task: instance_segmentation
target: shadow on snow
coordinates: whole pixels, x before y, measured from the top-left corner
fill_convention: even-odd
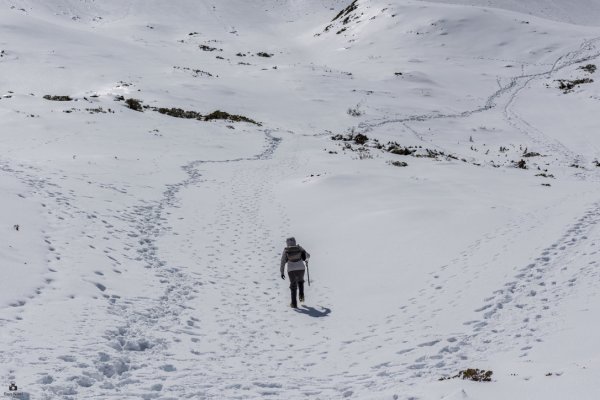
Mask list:
[[[320,306],[321,310],[316,309],[316,308],[304,305],[299,308],[296,309],[296,312],[310,316],[316,318],[324,317],[328,316],[331,312],[331,308],[322,307]]]

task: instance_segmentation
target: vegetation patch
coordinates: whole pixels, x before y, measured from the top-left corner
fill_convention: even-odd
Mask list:
[[[356,151],[360,160],[368,159],[372,159],[373,157],[369,150],[369,148],[365,147],[359,147]]]
[[[366,144],[369,139],[366,135],[362,134],[357,134],[355,135],[354,135],[353,139],[356,144],[362,145]]]
[[[142,102],[140,100],[132,98],[129,98],[125,100],[126,105],[131,109],[139,112],[143,112]]]
[[[70,101],[74,100],[69,96],[63,95],[44,95],[43,98],[47,100],[54,101]]]
[[[204,121],[217,120],[228,120],[234,122],[246,122],[260,126],[262,126],[262,124],[256,121],[242,115],[230,114],[224,111],[216,110],[209,114],[204,117]]]
[[[459,372],[458,377],[464,380],[469,380],[479,382],[490,382],[493,374],[491,370],[486,371],[478,369],[467,369]]]
[[[144,109],[149,109],[158,113],[176,118],[193,119],[200,121],[223,120],[234,122],[245,122],[261,126],[261,123],[242,115],[232,114],[219,110],[214,111],[207,116],[195,111],[190,111],[179,108],[157,107],[143,106],[141,100],[130,98],[125,100],[126,105],[130,108],[136,111],[143,112]],[[104,113],[108,112],[112,113],[113,111],[109,109],[106,111],[101,108],[95,109],[85,109],[89,112],[99,112]]]
[[[398,144],[394,142],[395,143],[388,143],[388,146],[387,151],[390,153],[398,155],[410,156],[417,151],[415,150],[417,149],[410,149],[406,147],[403,147]]]
[[[351,108],[350,108],[347,110],[347,114],[354,117],[358,117],[362,115],[363,113],[360,109],[360,105],[355,106],[357,107]]]
[[[588,64],[584,66],[580,66],[579,69],[581,69],[591,74],[595,73],[597,69],[596,65],[592,64]]]
[[[349,135],[345,136],[341,134],[336,134],[331,137],[331,140],[337,141],[341,141],[352,140],[348,138],[352,135]]]
[[[344,141],[348,142],[351,141],[357,144],[362,145],[366,144],[367,143],[369,139],[366,135],[362,134],[357,134],[351,133],[345,136],[340,134],[339,134],[332,136],[331,140],[340,141]]]
[[[550,178],[554,178],[554,175],[552,174],[544,173],[540,173],[535,175],[537,177]]]
[[[173,68],[177,70],[181,70],[191,72],[192,76],[196,77],[203,76],[213,77],[214,76],[210,73],[199,69],[194,69],[187,67],[174,66]]]
[[[564,93],[568,93],[572,91],[573,91],[573,89],[580,85],[594,82],[593,79],[589,78],[580,78],[582,79],[568,80],[563,79],[557,80],[559,84],[558,88],[564,92]]]
[[[106,110],[101,107],[96,107],[98,108],[87,108],[84,110],[91,114],[101,114],[114,113],[114,111],[109,108],[107,109]]]
[[[254,124],[262,127],[262,124],[245,116],[233,114],[218,110],[214,111],[207,116],[195,111],[189,111],[178,108],[163,108],[151,107],[152,110],[171,117],[187,119],[194,119],[200,121],[223,120],[234,122],[245,122]]]
[[[154,110],[162,114],[177,118],[191,119],[202,120],[203,116],[201,114],[194,111],[186,111],[180,108],[158,108]]]
[[[421,146],[402,146],[396,142],[388,142],[386,146],[382,144],[376,139],[369,139],[365,134],[357,134],[352,131],[346,135],[338,134],[332,136],[331,139],[335,141],[341,141],[345,142],[343,147],[348,150],[355,151],[350,142],[359,145],[377,149],[386,152],[397,155],[405,156],[409,156],[417,158],[428,158],[437,159],[442,158],[456,160],[460,160],[464,162],[469,162],[465,159],[461,159],[451,154],[447,154],[439,150],[424,148]]]
[[[205,51],[211,52],[216,51],[223,51],[223,49],[218,49],[220,48],[213,47],[206,45],[199,45],[200,50]]]
[[[409,165],[405,162],[401,161],[391,161],[390,164],[397,167],[406,167]]]
[[[269,58],[273,56],[273,54],[270,54],[266,52],[259,52],[258,51],[257,56],[262,57]]]
[[[486,371],[484,370],[470,368],[468,369],[462,370],[457,374],[453,376],[449,377],[444,377],[439,379],[440,381],[459,378],[459,379],[475,381],[476,382],[491,382],[493,373],[491,370]]]
[[[521,169],[527,169],[526,161],[522,159],[516,162],[515,163],[515,167]]]

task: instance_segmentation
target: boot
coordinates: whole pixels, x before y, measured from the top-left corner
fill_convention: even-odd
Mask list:
[[[302,304],[303,303],[305,298],[304,295],[304,282],[300,282],[298,283],[299,295],[299,300]]]
[[[291,292],[291,300],[290,307],[295,308],[297,308],[296,292],[297,291],[293,290]]]

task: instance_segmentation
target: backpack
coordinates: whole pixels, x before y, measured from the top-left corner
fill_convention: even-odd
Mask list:
[[[297,262],[306,260],[306,255],[305,251],[299,246],[297,245],[295,246],[291,246],[286,248],[286,252],[288,261],[293,262]]]

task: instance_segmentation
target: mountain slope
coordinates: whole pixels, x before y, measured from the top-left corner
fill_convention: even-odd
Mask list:
[[[596,2],[592,0],[580,0],[568,3],[556,0],[531,0],[526,2],[513,0],[432,0],[428,3],[443,3],[461,5],[468,5],[480,7],[486,7],[499,8],[537,16],[552,20],[581,25],[598,26],[600,14],[600,5]]]
[[[510,10],[424,2],[342,1],[179,2],[3,0],[0,16],[2,151],[4,250],[0,303],[2,307],[1,374],[5,382],[15,381],[26,397],[47,399],[314,398],[406,399],[505,398],[558,399],[569,398],[594,399],[595,386],[590,383],[599,369],[597,285],[598,157],[595,111],[600,95],[595,69],[600,53],[598,28],[574,24],[586,2],[572,4],[562,23],[524,14],[543,6],[540,1]],[[279,261],[286,238],[293,235],[312,254],[306,305],[290,310],[288,282],[279,278]],[[493,382],[479,384],[453,379],[438,381],[467,368],[493,369]]]

